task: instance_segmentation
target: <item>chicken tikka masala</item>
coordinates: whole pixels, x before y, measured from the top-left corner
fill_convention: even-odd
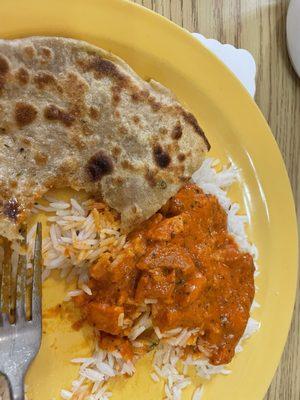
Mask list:
[[[189,183],[183,188],[157,213],[128,236],[127,243],[117,257],[113,258],[105,253],[95,265],[91,266],[89,286],[93,295],[82,294],[74,300],[83,311],[84,318],[99,331],[99,343],[101,348],[110,349],[118,348],[124,358],[131,358],[133,354],[132,345],[128,338],[133,322],[141,316],[140,307],[146,303],[151,312],[152,326],[143,335],[143,339],[148,340],[150,350],[154,335],[153,326],[157,327],[163,332],[179,327],[186,328],[197,328],[185,351],[199,356],[204,354],[213,365],[227,364],[232,359],[236,346],[243,334],[248,320],[255,290],[254,283],[254,263],[251,255],[240,250],[227,228],[227,215],[215,196],[205,194],[197,185]]]

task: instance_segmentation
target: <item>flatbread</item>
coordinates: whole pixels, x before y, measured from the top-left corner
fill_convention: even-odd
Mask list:
[[[0,40],[0,234],[11,239],[18,237],[18,226],[28,215],[35,201],[51,188],[70,187],[76,190],[83,189],[88,192],[101,197],[107,204],[120,213],[123,231],[128,231],[157,211],[190,177],[201,164],[209,144],[195,117],[179,104],[170,91],[155,81],[146,82],[137,75],[124,61],[112,54],[82,41],[58,37],[33,37],[17,40]]]

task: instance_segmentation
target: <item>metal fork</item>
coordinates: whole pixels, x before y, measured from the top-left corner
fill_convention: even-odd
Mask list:
[[[1,287],[0,308],[0,371],[8,381],[11,400],[24,400],[24,380],[25,374],[30,364],[35,357],[40,347],[42,331],[41,304],[41,260],[42,230],[40,222],[37,226],[33,262],[33,270],[30,307],[30,318],[26,312],[26,281],[27,259],[25,255],[19,255],[16,279],[13,279],[13,273],[10,259],[9,250],[5,249],[2,271]],[[8,293],[8,297],[4,295]]]

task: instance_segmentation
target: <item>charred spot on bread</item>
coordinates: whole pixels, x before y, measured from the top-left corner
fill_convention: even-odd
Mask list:
[[[171,161],[171,157],[170,156],[167,152],[163,150],[162,146],[158,144],[157,143],[154,147],[153,152],[154,159],[156,163],[160,168],[164,169],[168,167]]]
[[[20,206],[16,198],[12,198],[7,201],[3,203],[3,214],[10,219],[16,221],[21,210]]]
[[[75,117],[69,112],[67,112],[60,108],[54,105],[50,105],[45,108],[44,113],[44,117],[49,120],[52,121],[58,121],[65,125],[65,126],[70,127],[75,120]]]
[[[115,158],[119,158],[118,157],[121,153],[122,150],[121,147],[117,146],[114,146],[112,150],[112,153]]]
[[[179,153],[177,157],[177,159],[181,162],[183,162],[186,158],[185,154],[183,153]]]
[[[99,56],[94,56],[90,62],[87,69],[89,70],[93,70],[95,73],[95,77],[96,79],[100,79],[106,76],[113,78],[123,84],[127,81],[127,77],[120,72],[115,64],[112,62]]]
[[[47,60],[51,60],[53,56],[52,53],[51,49],[47,47],[41,47],[39,51],[40,54],[43,58]]]
[[[15,179],[10,179],[9,184],[11,188],[17,188],[18,185],[18,181]]]
[[[126,136],[124,135],[128,135],[128,133],[129,133],[127,128],[126,127],[122,125],[121,127],[120,125],[119,132],[120,134]]]
[[[29,83],[29,80],[30,76],[28,70],[22,67],[21,67],[17,70],[16,75],[16,77],[18,81],[21,85],[25,85]]]
[[[48,158],[47,154],[46,154],[42,152],[36,152],[34,155],[34,159],[37,165],[45,165],[47,162]]]
[[[99,110],[95,107],[94,106],[90,106],[89,113],[90,117],[95,120],[97,120],[99,118],[100,114]]]
[[[160,102],[156,101],[156,99],[152,96],[151,95],[148,99],[150,105],[153,111],[155,112],[159,111],[162,107],[162,104]]]
[[[168,132],[167,128],[163,127],[160,127],[159,129],[159,133],[163,135],[166,135]]]
[[[121,99],[120,94],[115,92],[112,97],[113,103],[114,107],[115,106],[119,103]]]
[[[127,160],[123,160],[121,163],[122,168],[126,170],[129,170],[134,171],[134,169],[135,169],[133,164],[129,161]]]
[[[94,69],[95,71],[104,75],[115,76],[119,73],[117,70],[116,66],[111,62],[100,57],[96,57],[98,56],[94,57],[90,64],[90,68]]]
[[[7,59],[7,58],[0,54],[0,75],[4,75],[8,73],[9,71],[9,63]]]
[[[180,121],[178,121],[174,127],[172,131],[172,134],[171,135],[174,140],[179,140],[181,137],[183,132],[182,131],[182,127],[180,123]]]
[[[111,174],[113,172],[114,166],[113,162],[110,156],[109,156],[103,151],[99,151],[90,158],[87,164],[87,168],[88,174],[91,180],[94,182],[101,180],[103,176]]]
[[[36,55],[36,51],[34,47],[30,45],[23,47],[23,51],[25,58],[32,60]]]
[[[40,89],[44,89],[46,86],[51,85],[56,85],[56,81],[55,77],[51,74],[47,72],[39,72],[34,76],[33,80],[36,86]]]
[[[5,76],[9,71],[9,65],[8,61],[5,57],[0,54],[0,94],[1,96],[1,92],[5,85]]]
[[[139,90],[138,88],[134,87],[133,89],[133,93],[131,95],[131,100],[135,102],[141,102],[146,100],[149,96],[150,95],[148,90],[144,89],[145,90]]]
[[[18,126],[21,127],[31,124],[36,119],[37,113],[37,109],[32,105],[28,103],[22,102],[17,102],[15,106],[15,120]]]
[[[148,168],[145,174],[145,178],[148,183],[150,187],[155,187],[156,185],[156,181],[154,173],[150,170]]]
[[[136,124],[138,124],[140,121],[140,117],[138,115],[134,115],[132,118],[133,122]]]

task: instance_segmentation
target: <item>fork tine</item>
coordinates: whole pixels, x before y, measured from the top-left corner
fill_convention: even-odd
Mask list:
[[[0,279],[0,326],[2,323],[2,317],[3,299],[3,290],[2,285],[3,285],[4,267],[4,260],[5,252],[4,254],[5,245],[4,238],[3,241],[0,251],[1,249],[1,262]]]
[[[3,248],[0,249],[3,251],[3,259],[1,267],[0,280],[0,327],[4,325],[4,314],[2,310],[3,306],[2,307],[3,301],[2,296],[3,298],[3,289],[2,287],[4,271],[4,245],[3,243]]]
[[[25,302],[26,294],[26,270],[27,260],[25,255],[20,255],[19,258],[18,266],[17,279],[17,286],[16,307],[16,318],[17,322],[26,319],[26,306]]]
[[[0,299],[0,314],[1,318],[0,319],[3,326],[9,323],[10,304],[11,288],[11,264],[10,260],[11,254],[9,242],[5,240],[4,243],[4,254],[2,268],[1,280]]]
[[[33,322],[41,323],[41,288],[42,258],[42,227],[41,223],[38,223],[37,226],[35,244],[34,250],[33,269],[33,276],[32,299],[32,314],[31,312]]]
[[[4,328],[10,325],[10,324],[9,313],[8,315],[5,311],[4,313],[0,312],[0,327],[3,327]]]
[[[26,283],[27,275],[26,277],[27,267],[27,259],[26,255],[19,254],[18,265],[16,279],[16,309],[15,307],[16,315],[16,321],[22,321],[26,320]],[[20,250],[22,245],[26,247],[26,229],[23,225],[21,228],[21,233],[22,239],[20,243]]]

